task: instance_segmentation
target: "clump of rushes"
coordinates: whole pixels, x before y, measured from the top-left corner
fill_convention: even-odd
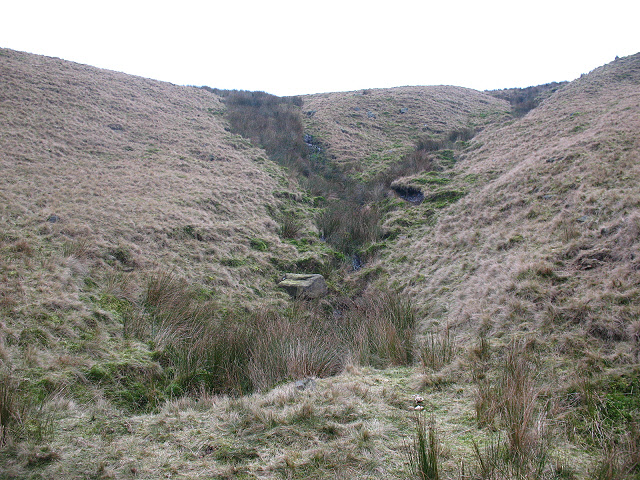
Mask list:
[[[439,459],[440,451],[437,436],[437,432],[434,418],[432,416],[428,422],[422,413],[416,413],[414,417],[415,427],[415,432],[412,444],[407,447],[407,452],[412,478],[420,480],[438,480],[441,478],[439,472]]]
[[[441,369],[452,362],[455,352],[455,347],[448,328],[445,328],[442,332],[432,333],[428,333],[422,341],[420,347],[420,360],[425,370],[432,370],[437,371]]]
[[[253,312],[223,309],[213,301],[199,297],[196,290],[169,273],[158,273],[151,277],[141,303],[142,312],[139,316],[149,323],[142,339],[152,340],[157,350],[156,356],[166,372],[171,372],[172,377],[167,379],[172,395],[205,389],[210,392],[242,394],[271,387],[281,382],[307,377],[325,377],[339,373],[349,361],[355,360],[361,364],[382,367],[393,365],[410,365],[413,361],[416,314],[410,302],[397,294],[374,291],[364,295],[340,311],[340,316],[330,308],[320,308],[317,303],[302,301],[295,302],[285,309],[266,308]]]

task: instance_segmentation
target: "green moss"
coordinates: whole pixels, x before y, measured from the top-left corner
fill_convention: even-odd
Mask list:
[[[131,412],[150,412],[166,399],[167,386],[169,382],[167,372],[163,371],[152,359],[152,354],[140,344],[135,344],[123,350],[115,350],[113,359],[109,361],[98,362],[86,371],[85,375],[88,381],[101,388],[105,396],[117,406]]]
[[[259,251],[267,251],[269,248],[269,243],[264,240],[257,238],[251,238],[250,241],[250,245],[252,249]]]
[[[97,301],[98,305],[105,310],[107,310],[113,313],[117,316],[120,321],[123,321],[133,310],[133,306],[128,300],[121,298],[115,296],[110,294],[103,294]]]
[[[256,448],[245,445],[218,444],[216,445],[212,445],[205,447],[205,452],[212,456],[211,457],[220,462],[236,464],[259,458],[259,455]]]
[[[312,240],[308,238],[303,238],[301,239],[291,239],[286,242],[296,247],[298,251],[298,252],[302,253],[310,251],[313,244]]]
[[[412,182],[422,185],[445,185],[451,182],[451,179],[446,177],[442,177],[437,174],[437,172],[429,172],[428,174],[422,177],[417,178]]]
[[[94,364],[87,373],[87,379],[94,383],[99,383],[105,381],[110,381],[112,378],[111,373],[104,365],[98,364]]]
[[[632,372],[612,378],[604,385],[605,391],[605,402],[603,412],[608,420],[615,425],[621,425],[627,422],[632,422],[637,421],[640,417],[640,369]]]
[[[48,334],[44,331],[36,327],[29,327],[22,330],[20,334],[19,340],[18,344],[24,347],[31,345],[41,346],[45,347],[49,345],[49,338]]]
[[[456,161],[455,158],[455,154],[453,150],[439,150],[436,154],[438,157],[449,165],[453,165]]]
[[[233,257],[231,258],[221,259],[220,262],[221,265],[229,267],[238,267],[243,266],[247,264],[247,260]]]
[[[182,396],[185,392],[183,388],[179,383],[175,382],[170,382],[164,390],[164,394],[168,397],[170,398],[174,398]]]
[[[423,203],[427,203],[436,208],[443,208],[455,202],[464,196],[467,192],[456,190],[442,190],[428,196],[424,199]]]
[[[478,182],[479,178],[480,177],[476,174],[469,174],[464,176],[464,181],[470,184],[474,184]]]

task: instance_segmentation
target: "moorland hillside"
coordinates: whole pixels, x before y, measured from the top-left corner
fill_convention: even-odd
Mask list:
[[[498,94],[455,87],[406,87],[325,94],[283,99],[261,93],[177,86],[50,58],[0,49],[0,478],[266,478],[634,479],[640,474],[639,271],[640,55],[618,59],[567,84]],[[291,301],[275,284],[288,271],[324,273],[330,292],[324,299]],[[523,109],[506,101],[540,91],[544,93]]]
[[[506,117],[510,109],[508,102],[474,90],[450,86],[428,86],[424,87],[403,87],[383,89],[370,89],[361,91],[317,94],[303,97],[303,116],[306,131],[318,145],[325,146],[327,156],[343,171],[350,175],[367,180],[382,172],[414,150],[416,142],[424,136],[442,137],[456,130],[477,129]]]
[[[428,172],[401,179],[400,183],[422,189],[427,201],[400,214],[389,223],[411,223],[384,262],[397,284],[431,312],[427,315],[445,325],[495,332],[501,331],[546,332],[556,336],[571,330],[580,338],[579,349],[594,338],[605,343],[620,356],[631,355],[634,349],[632,338],[638,327],[638,221],[638,160],[640,149],[637,133],[640,128],[640,55],[617,60],[570,83],[522,118],[477,134],[449,172]],[[431,199],[445,191],[459,192],[459,199],[435,214]]]
[[[5,50],[0,51],[2,118],[1,137],[2,147],[1,181],[3,240],[6,246],[22,241],[24,249],[66,253],[60,261],[77,270],[108,270],[141,272],[167,268],[222,295],[250,298],[259,290],[275,291],[271,280],[263,282],[273,270],[270,255],[284,262],[298,255],[294,248],[281,242],[278,232],[278,214],[288,206],[288,199],[302,196],[279,167],[269,161],[266,154],[243,138],[228,132],[228,124],[221,118],[225,107],[218,96],[197,88],[187,88],[88,67],[56,59]],[[57,286],[34,278],[8,288],[23,290],[30,303],[37,303],[29,285],[52,290]],[[68,294],[59,291],[50,295],[64,299]],[[6,302],[12,301],[10,292],[3,293]]]

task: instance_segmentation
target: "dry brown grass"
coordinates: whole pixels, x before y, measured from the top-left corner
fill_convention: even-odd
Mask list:
[[[439,138],[453,130],[470,126],[482,126],[503,118],[510,109],[508,102],[494,98],[486,94],[465,88],[446,86],[430,86],[426,87],[405,87],[367,90],[366,95],[361,91],[317,94],[303,97],[303,110],[305,122],[305,130],[326,148],[326,154],[337,165],[347,173],[367,180],[384,171],[413,151],[419,138],[429,135]]]
[[[78,478],[405,478],[409,472],[404,447],[414,433],[410,408],[417,392],[425,397],[425,411],[438,419],[440,475],[461,479],[461,459],[484,460],[507,451],[533,469],[544,463],[547,477],[576,478],[637,470],[637,434],[631,431],[598,440],[610,407],[603,392],[595,392],[594,414],[589,418],[589,387],[600,381],[612,392],[623,394],[620,406],[627,417],[636,411],[625,394],[637,377],[640,216],[638,206],[639,57],[621,59],[566,86],[522,119],[498,126],[509,106],[482,93],[451,87],[414,87],[305,97],[307,127],[342,169],[368,179],[402,158],[425,132],[437,138],[456,128],[485,125],[448,171],[423,172],[402,180],[423,187],[426,201],[418,206],[400,205],[389,215],[381,258],[333,289],[348,296],[372,279],[392,292],[352,303],[346,311],[306,311],[307,324],[296,324],[266,308],[252,317],[243,307],[254,302],[285,304],[273,286],[280,265],[296,265],[297,247],[282,240],[277,214],[294,210],[303,220],[310,207],[291,179],[246,140],[225,130],[220,99],[213,92],[169,85],[36,56],[0,50],[0,98],[7,121],[0,125],[0,365],[19,380],[26,397],[38,400],[9,448],[0,449],[0,467],[9,477]],[[232,348],[255,353],[250,381],[265,392],[232,398],[190,388],[161,391],[159,378],[194,370],[205,377],[209,354],[234,362],[222,331],[205,325],[210,316],[256,330]],[[178,297],[143,299],[149,271],[179,280]],[[506,356],[512,335],[535,339],[525,345],[540,372],[533,373],[523,357]],[[316,379],[306,391],[278,383],[302,376],[332,375],[345,368],[340,376]],[[337,361],[326,352],[348,333],[355,342]],[[388,300],[402,290],[421,308],[418,314]],[[427,334],[424,351],[414,350],[414,320]],[[504,470],[489,478],[508,478],[524,471],[498,458]],[[571,390],[577,368],[590,374],[582,389]],[[321,315],[337,331],[316,333]],[[619,383],[605,383],[611,368],[620,371]],[[298,235],[307,237],[313,227],[305,220]],[[239,372],[223,367],[214,381]],[[170,319],[153,305],[179,313]],[[496,384],[508,399],[496,403]],[[393,367],[412,363],[415,356],[423,366]],[[551,434],[550,451],[540,448]],[[477,414],[488,416],[478,429]],[[467,356],[462,347],[477,344]],[[572,468],[559,467],[569,457]]]
[[[37,250],[39,240],[75,256],[87,269],[111,262],[125,269],[173,268],[187,278],[205,283],[222,294],[253,296],[253,288],[272,289],[273,282],[264,282],[263,277],[249,274],[250,270],[270,269],[269,257],[250,248],[249,239],[258,237],[269,243],[273,254],[291,259],[296,250],[280,241],[276,224],[265,207],[279,205],[274,192],[297,189],[265,155],[241,137],[228,133],[220,114],[225,107],[218,96],[204,90],[171,85],[53,59],[4,50],[0,62],[3,120],[0,135],[3,154],[0,163],[0,211],[4,232],[15,232],[21,242],[26,234],[36,238],[23,246]],[[243,265],[230,268],[220,261],[241,258]],[[11,302],[11,295],[3,294],[3,303]]]
[[[628,341],[626,330],[638,313],[638,280],[635,272],[640,246],[637,223],[640,173],[636,160],[640,147],[636,133],[640,127],[638,104],[640,95],[637,64],[640,59],[636,56],[619,60],[569,84],[523,118],[498,129],[487,129],[478,135],[449,176],[448,189],[464,189],[467,193],[433,222],[414,223],[395,245],[384,262],[400,286],[444,323],[474,327],[480,318],[491,318],[491,331],[541,328],[542,324],[573,322],[591,336]],[[423,205],[397,212],[396,220],[410,214],[412,219],[426,216],[431,205]],[[578,303],[585,307],[574,319],[562,320],[563,310],[574,308]],[[552,319],[546,314],[554,308],[558,315]],[[533,274],[523,276],[522,272],[531,268]],[[541,261],[547,266],[536,270]]]

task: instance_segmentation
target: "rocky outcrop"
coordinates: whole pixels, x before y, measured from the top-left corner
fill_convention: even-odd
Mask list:
[[[324,277],[319,274],[301,274],[287,273],[284,277],[277,285],[282,288],[294,298],[318,298],[326,295],[328,291]]]

